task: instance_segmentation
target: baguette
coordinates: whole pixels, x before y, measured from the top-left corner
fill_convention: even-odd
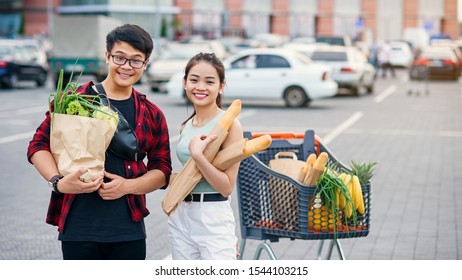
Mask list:
[[[313,168],[314,168],[320,171],[324,171],[324,169],[327,163],[328,159],[328,154],[326,152],[322,152],[317,158],[314,164],[313,163]]]
[[[306,175],[309,171],[310,168],[311,170],[311,166],[307,165],[303,166],[301,168],[299,179],[300,182],[304,182],[304,179]]]
[[[328,159],[328,155],[326,152],[322,152],[317,158],[312,168],[309,169],[303,181],[304,184],[309,186],[313,186],[318,180],[324,171],[324,169],[327,163]]]
[[[250,140],[245,143],[245,148],[244,146],[243,154],[249,156],[255,153],[266,149],[270,146],[272,142],[272,137],[267,134]]]
[[[162,202],[162,207],[165,213],[169,215],[174,211],[183,200],[203,177],[191,157],[189,159],[178,173],[174,180],[170,185]],[[203,153],[206,159],[211,162],[214,159],[218,152],[220,147],[227,137],[229,129],[233,123],[235,118],[239,115],[242,105],[240,99],[235,99],[219,121],[212,129],[208,135],[215,135],[218,137],[206,147]]]
[[[309,155],[306,161],[306,163],[307,165],[312,167],[316,161],[316,155],[317,154],[313,153]]]
[[[221,126],[224,130],[228,131],[235,119],[239,114],[241,112],[242,104],[241,105],[241,100],[237,99],[235,99],[227,109],[222,117],[217,124],[217,125]]]
[[[240,141],[234,143],[229,146],[218,152],[212,163],[215,167],[222,171],[226,170],[228,168],[236,163],[241,161],[247,158],[253,154],[260,151],[264,150],[270,146],[272,139],[270,135],[265,135],[260,137],[249,140],[245,138]]]
[[[300,182],[304,182],[306,175],[313,166],[316,160],[316,155],[317,154],[313,153],[308,156],[306,161],[306,165],[301,168],[300,177],[299,175],[299,180]]]

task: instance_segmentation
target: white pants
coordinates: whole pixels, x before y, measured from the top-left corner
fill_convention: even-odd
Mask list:
[[[169,217],[168,221],[169,229],[170,245],[172,253],[172,259],[177,260],[198,260],[202,259],[219,260],[235,260],[237,251],[236,249],[237,239],[235,232],[235,222],[232,208],[229,200],[225,201],[213,202],[182,202],[174,212]]]

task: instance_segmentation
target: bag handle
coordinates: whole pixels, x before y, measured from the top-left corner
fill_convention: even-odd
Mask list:
[[[293,152],[285,151],[280,151],[282,152],[278,152],[275,156],[275,159],[279,159],[280,156],[291,157],[293,158],[291,159],[297,160],[298,160],[298,159],[297,155]]]

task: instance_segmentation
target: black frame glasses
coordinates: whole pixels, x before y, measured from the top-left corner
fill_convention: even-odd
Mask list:
[[[146,61],[144,61],[136,59],[129,59],[122,56],[117,55],[109,54],[112,58],[113,63],[117,65],[122,66],[126,64],[128,60],[130,66],[135,69],[140,69],[145,65]],[[137,65],[138,64],[140,65]]]

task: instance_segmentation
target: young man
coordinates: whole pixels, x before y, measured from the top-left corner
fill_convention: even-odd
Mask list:
[[[138,144],[135,157],[123,154],[127,148],[116,145],[114,139],[106,152],[104,179],[101,177],[92,182],[84,183],[78,178],[87,171],[83,169],[63,177],[59,173],[55,161],[50,151],[50,113],[46,112],[46,118],[38,128],[28,147],[28,159],[49,183],[53,190],[50,200],[46,222],[58,226],[58,238],[62,243],[63,259],[146,259],[146,236],[144,218],[150,213],[146,207],[145,194],[168,185],[171,169],[171,162],[168,129],[163,112],[155,105],[147,100],[146,96],[135,90],[133,86],[141,77],[147,66],[154,45],[148,32],[136,25],[127,24],[116,28],[106,36],[106,60],[109,70],[108,75],[98,88],[91,81],[79,87],[79,93],[96,94],[104,91],[111,105],[117,108],[119,112],[126,120],[134,132],[130,135],[137,138]],[[147,156],[147,164],[143,161]]]

